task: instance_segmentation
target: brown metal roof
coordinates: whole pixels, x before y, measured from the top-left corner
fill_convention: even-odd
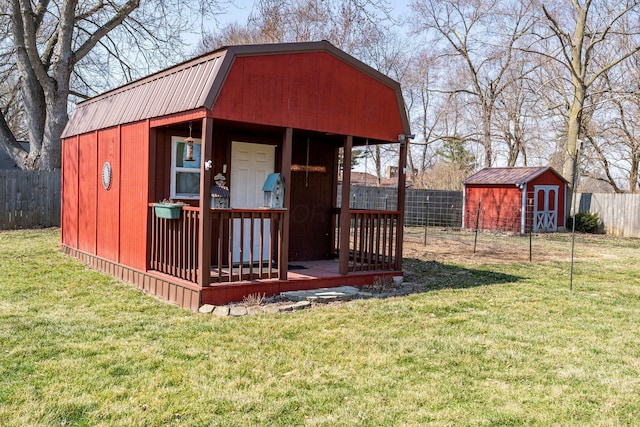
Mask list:
[[[63,133],[64,138],[114,126],[202,108],[212,109],[218,96],[235,57],[240,56],[311,52],[318,51],[328,52],[395,90],[400,109],[404,130],[409,133],[409,125],[399,84],[393,80],[335,47],[327,41],[314,42],[232,46],[220,49],[185,62],[82,102],[77,105]]]
[[[466,178],[463,182],[465,184],[506,185],[524,184],[531,181],[546,172],[550,170],[560,178],[564,180],[562,176],[556,172],[553,168],[547,166],[545,167],[516,167],[494,168],[485,168]]]
[[[77,105],[61,137],[67,137],[109,127],[196,109],[203,106],[223,63],[227,51],[217,51],[144,78],[85,101]]]

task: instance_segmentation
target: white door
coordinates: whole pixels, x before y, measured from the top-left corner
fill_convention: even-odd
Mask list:
[[[264,196],[262,188],[266,178],[269,174],[274,172],[275,158],[275,146],[233,141],[231,153],[230,208],[255,208],[262,207],[264,203]],[[240,260],[240,243],[241,228],[240,219],[235,219],[233,226],[233,262],[237,264]],[[246,219],[242,225],[244,229],[244,241],[243,262],[249,261],[249,247],[251,240],[251,219]],[[253,260],[258,261],[260,250],[260,227],[259,220],[254,220],[254,231]],[[263,261],[268,259],[270,228],[270,222],[266,219],[264,228]]]
[[[558,186],[534,186],[534,231],[536,232],[557,231],[557,217],[558,195]]]

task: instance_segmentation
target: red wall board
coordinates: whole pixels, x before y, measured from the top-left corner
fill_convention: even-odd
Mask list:
[[[163,129],[157,129],[156,132],[155,145],[154,149],[156,154],[155,162],[156,166],[154,171],[152,171],[153,175],[155,199],[150,202],[155,202],[170,197],[170,182],[171,160],[171,133]]]
[[[150,127],[160,127],[183,122],[200,120],[206,116],[207,116],[207,110],[203,108],[201,109],[184,112],[150,119]]]
[[[97,249],[96,253],[100,257],[117,262],[119,261],[119,232],[120,220],[119,216],[120,212],[119,206],[120,198],[120,178],[121,174],[120,163],[120,129],[115,127],[98,131],[98,168],[101,172],[105,163],[110,162],[112,173],[112,180],[110,188],[107,190],[102,185],[98,187],[97,224]]]
[[[514,186],[475,186],[469,185],[466,187],[465,212],[465,228],[475,228],[478,217],[478,210],[480,207],[480,216],[479,218],[480,228],[516,232],[520,232],[521,222],[521,214],[522,194],[520,189]]]
[[[97,196],[98,176],[102,170],[98,170],[97,161],[97,133],[90,133],[79,136],[78,159],[79,178],[78,205],[79,211],[78,220],[79,224],[78,231],[78,249],[91,254],[96,254],[96,238]]]
[[[72,137],[63,140],[62,145],[62,200],[61,227],[62,243],[73,248],[78,248],[78,137]]]
[[[325,52],[300,53],[242,57],[236,58],[213,109],[214,118],[358,136],[394,142],[403,131],[400,109],[395,90],[339,59]]]
[[[290,59],[290,66],[296,70],[291,74],[288,87],[288,92],[289,96],[288,100],[287,111],[292,119],[298,123],[298,127],[304,129],[312,129],[318,126],[318,113],[320,109],[320,78],[317,76],[316,61],[305,60],[303,55],[292,55]]]
[[[119,238],[120,248],[120,263],[141,270],[146,269],[147,221],[149,197],[149,130],[146,122],[140,122],[130,125],[122,125],[121,134],[120,213],[120,234]]]

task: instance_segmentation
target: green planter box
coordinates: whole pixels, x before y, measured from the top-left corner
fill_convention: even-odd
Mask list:
[[[176,219],[180,218],[183,204],[173,203],[155,203],[154,206],[155,215],[159,218],[170,219]]]

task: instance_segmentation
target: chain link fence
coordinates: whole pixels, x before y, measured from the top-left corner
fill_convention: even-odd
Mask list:
[[[535,218],[533,201],[528,198],[523,213],[521,204],[484,204],[477,200],[465,204],[462,192],[448,191],[407,189],[405,203],[404,256],[441,260],[453,260],[472,257],[480,261],[495,262],[518,262],[539,260],[548,256],[545,249],[547,242],[554,239],[553,233],[533,233],[535,220],[539,225],[549,218]],[[351,190],[350,209],[396,210],[397,191],[393,188],[352,186]]]

